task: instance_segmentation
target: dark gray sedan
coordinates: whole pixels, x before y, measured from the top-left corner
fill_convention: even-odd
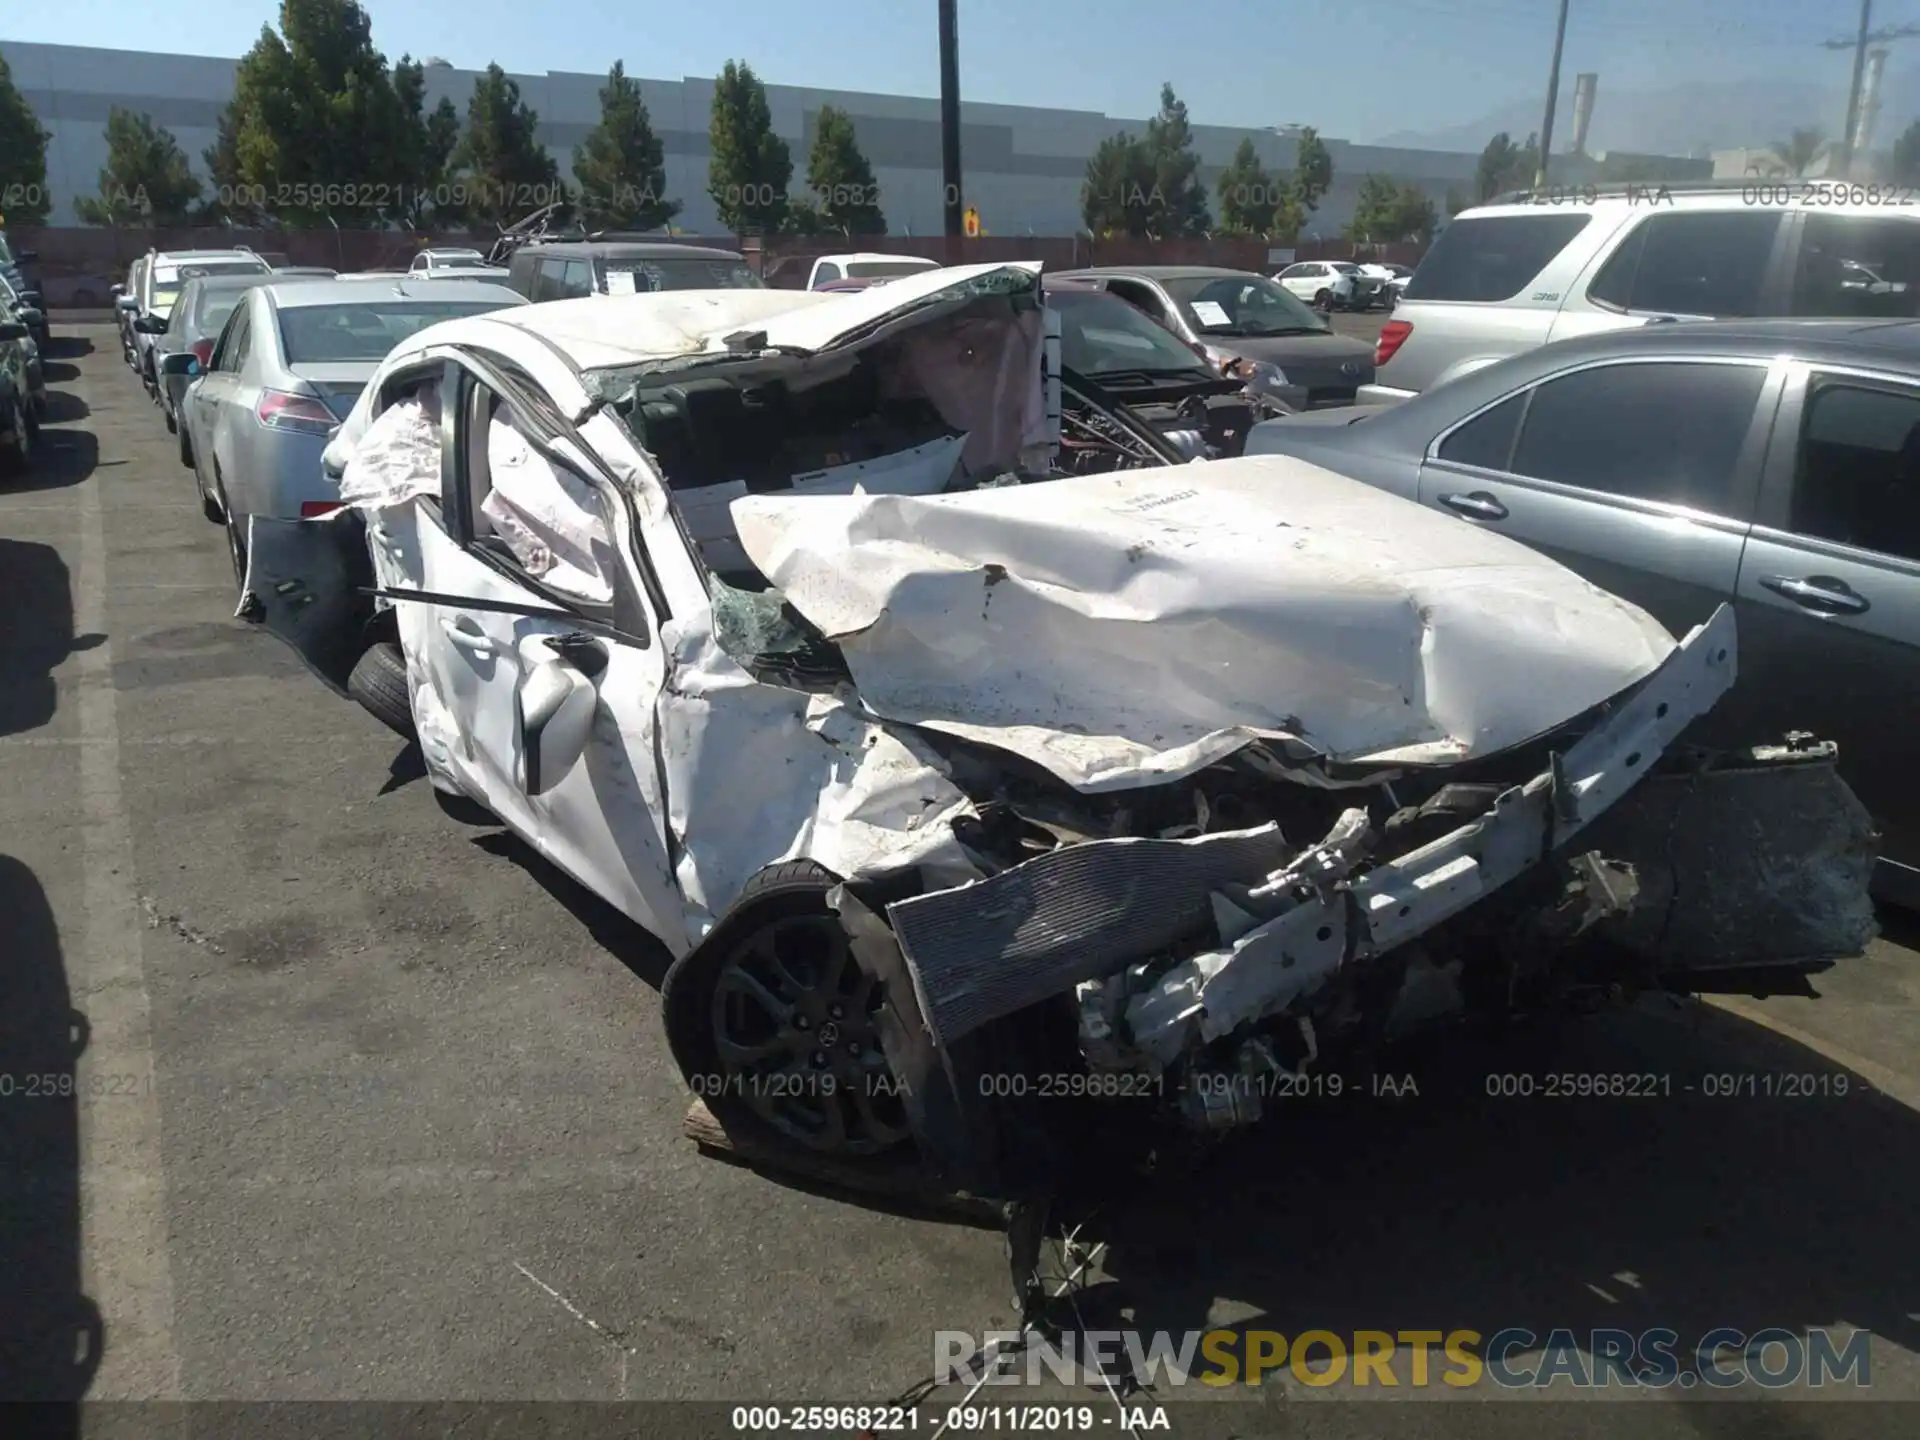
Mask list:
[[[1328,321],[1271,279],[1249,272],[1211,267],[1140,266],[1092,268],[1058,272],[1057,278],[1094,283],[1141,309],[1219,363],[1235,359],[1250,361],[1260,373],[1255,388],[1299,411],[1353,404],[1359,387],[1374,381],[1373,346],[1333,332]]]
[[[1399,405],[1276,419],[1253,429],[1248,454],[1289,454],[1525,541],[1653,613],[1678,636],[1731,600],[1740,628],[1740,682],[1713,714],[1717,730],[1765,736],[1806,729],[1839,742],[1841,769],[1883,828],[1885,858],[1877,887],[1886,897],[1920,907],[1920,767],[1915,764],[1913,717],[1920,714],[1920,322],[1853,321],[1665,323],[1545,346],[1448,382]]]

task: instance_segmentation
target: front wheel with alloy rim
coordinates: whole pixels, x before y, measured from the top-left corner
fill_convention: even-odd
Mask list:
[[[812,861],[790,861],[760,872],[710,934],[670,969],[663,985],[663,1011],[670,1046],[690,1086],[728,1132],[752,1134],[806,1150],[849,1158],[870,1158],[906,1144],[912,1137],[901,1095],[881,1048],[879,1016],[885,997],[883,984],[865,973],[853,955],[839,918],[826,901],[838,878]]]

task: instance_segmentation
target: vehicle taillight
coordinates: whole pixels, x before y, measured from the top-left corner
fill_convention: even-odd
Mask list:
[[[1374,361],[1376,370],[1385,367],[1412,332],[1413,324],[1407,321],[1393,320],[1385,323],[1378,336]]]
[[[262,395],[256,409],[256,417],[261,424],[272,428],[324,435],[328,433],[336,422],[332,414],[317,399],[267,389]]]
[[[342,508],[344,503],[339,501],[311,501],[302,503],[300,509],[301,518],[306,519],[324,517]]]
[[[191,352],[203,371],[210,367],[215,342],[210,337],[196,342],[191,346]]]

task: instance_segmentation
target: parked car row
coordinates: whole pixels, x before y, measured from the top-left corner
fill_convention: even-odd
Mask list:
[[[1287,417],[1257,428],[1249,450],[1298,457],[1540,549],[1651,612],[1676,634],[1731,604],[1744,636],[1741,679],[1713,719],[1720,733],[1810,729],[1839,744],[1840,768],[1872,809],[1883,836],[1877,892],[1906,906],[1920,905],[1920,790],[1906,745],[1906,717],[1920,712],[1920,207],[1846,206],[1789,212],[1752,206],[1737,187],[1699,186],[1653,204],[1624,193],[1548,208],[1515,197],[1459,215],[1423,260],[1377,346],[1378,376],[1349,411]]]
[[[394,345],[419,329],[446,319],[524,304],[524,297],[484,278],[487,270],[444,263],[397,275],[338,274],[323,267],[276,266],[249,249],[151,252],[134,262],[117,297],[126,362],[138,373],[176,440],[181,464],[192,470],[202,509],[209,520],[223,527],[239,593],[245,592],[248,529],[254,516],[296,518],[325,511],[335,494],[319,464],[327,436],[346,417],[366,380]]]

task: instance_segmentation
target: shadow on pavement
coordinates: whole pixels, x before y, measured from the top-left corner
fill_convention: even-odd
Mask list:
[[[73,423],[87,419],[91,414],[90,407],[79,396],[67,391],[49,389],[47,396],[44,424],[62,424]],[[57,383],[62,379],[77,378],[77,370],[73,377],[60,377],[50,373],[46,376],[50,384]],[[49,367],[53,369],[70,369],[73,367]]]
[[[72,1009],[55,920],[42,886],[25,863],[0,854],[0,914],[6,917],[5,965],[0,965],[0,1175],[0,1363],[0,1397],[9,1400],[76,1401],[85,1393],[98,1366],[104,1338],[100,1314],[81,1289],[79,1114],[72,1086],[76,1062],[86,1043],[86,1019]]]
[[[104,635],[75,636],[73,606],[68,571],[58,552],[48,545],[0,538],[0,736],[38,729],[51,721],[57,706],[57,693],[53,672],[71,653],[104,644]]]
[[[593,938],[646,984],[658,991],[673,960],[665,947],[620,911],[568,875],[507,830],[502,829],[474,837],[472,843],[489,854],[516,863],[586,928]]]
[[[1920,1116],[1810,1049],[1707,1005],[1630,1011],[1517,1036],[1497,1046],[1458,1047],[1432,1063],[1407,1062],[1420,1095],[1372,1099],[1370,1080],[1348,1080],[1346,1098],[1282,1101],[1290,1110],[1230,1143],[1186,1176],[1163,1176],[1095,1218],[1087,1234],[1110,1242],[1106,1280],[1080,1300],[1089,1327],[1122,1324],[1142,1330],[1272,1329],[1294,1337],[1306,1330],[1434,1330],[1571,1329],[1583,1352],[1591,1330],[1675,1329],[1681,1355],[1713,1328],[1862,1327],[1906,1350],[1920,1349],[1920,1247],[1913,1244],[1912,1197],[1920,1183]],[[1670,1075],[1670,1097],[1643,1099],[1493,1098],[1500,1076],[1557,1074]]]
[[[41,352],[43,360],[66,360],[77,359],[92,353],[95,347],[89,337],[72,335],[54,335],[49,337]]]
[[[25,475],[0,478],[0,495],[28,493],[66,488],[79,484],[91,476],[98,465],[98,440],[90,431],[75,429],[41,429],[29,471]],[[62,397],[50,394],[50,402]]]

